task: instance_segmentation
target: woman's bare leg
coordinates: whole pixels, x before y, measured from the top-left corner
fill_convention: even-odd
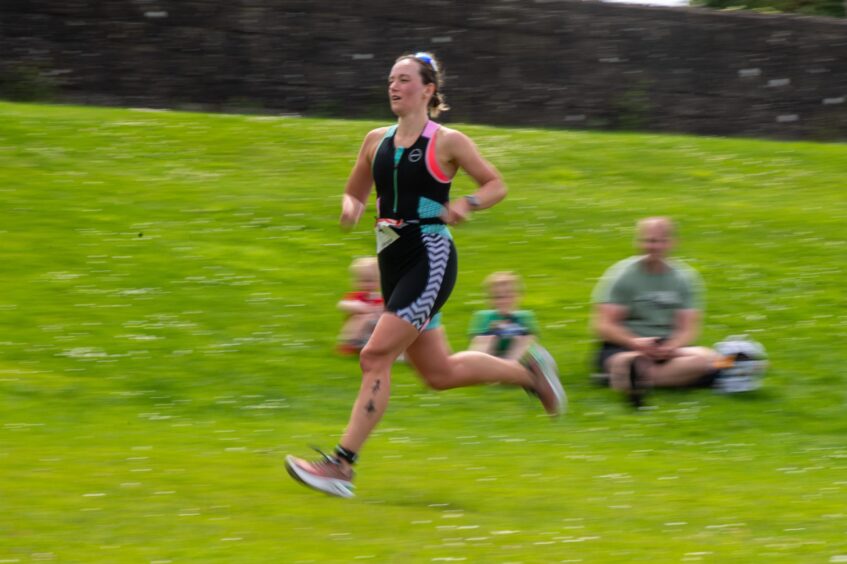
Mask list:
[[[546,352],[531,351],[527,365],[478,352],[464,352],[451,355],[442,327],[421,333],[410,323],[389,313],[382,315],[370,340],[361,353],[362,383],[347,425],[334,456],[327,456],[322,460],[312,462],[288,455],[286,459],[286,468],[294,478],[308,486],[341,497],[352,497],[353,465],[361,448],[382,417],[387,407],[390,393],[390,369],[396,358],[405,350],[407,359],[419,371],[426,382],[437,390],[493,382],[523,386],[537,394],[546,411],[552,415],[561,413],[566,401],[553,361]]]
[[[381,316],[369,341],[360,354],[360,365],[362,369],[362,383],[351,413],[349,421],[340,441],[341,446],[355,453],[359,450],[382,417],[387,407],[390,393],[390,370],[396,358],[414,341],[419,337],[418,330],[410,323],[390,313],[386,313]]]
[[[451,355],[443,328],[424,332],[406,351],[406,357],[429,386],[438,390],[488,383],[499,383],[520,386],[537,395],[548,415],[557,415],[564,411],[566,403],[566,394],[560,382],[555,363],[548,353],[538,346],[532,346],[525,358],[520,361],[502,359],[482,352],[465,351]]]
[[[527,387],[532,387],[534,382],[531,373],[515,360],[505,360],[483,352],[467,351],[452,354],[446,339],[443,327],[423,332],[406,350],[406,358],[419,373],[426,383],[434,389],[441,390],[487,383],[501,383]]]
[[[333,456],[325,455],[320,460],[312,461],[288,455],[285,462],[286,468],[291,476],[305,485],[332,495],[348,498],[354,495],[352,482],[354,475],[351,465],[355,462],[359,450],[380,420],[387,407],[390,389],[390,369],[394,361],[406,347],[418,337],[418,331],[413,325],[389,313],[385,313],[380,318],[368,343],[360,352],[360,363],[362,370],[362,383],[347,426]]]

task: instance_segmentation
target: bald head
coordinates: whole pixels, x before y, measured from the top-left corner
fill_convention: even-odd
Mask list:
[[[674,238],[676,229],[675,225],[670,218],[662,216],[643,218],[637,222],[637,236],[641,239],[646,232],[653,234],[660,234],[665,237],[670,238]]]
[[[636,230],[637,244],[639,248],[646,256],[648,263],[659,264],[668,254],[673,246],[674,242],[675,227],[673,222],[670,218],[664,217],[649,217],[638,221]]]

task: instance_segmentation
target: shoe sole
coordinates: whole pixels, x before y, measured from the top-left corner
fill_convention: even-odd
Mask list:
[[[548,410],[548,414],[552,416],[560,415],[566,411],[567,405],[567,396],[558,375],[558,368],[555,360],[545,348],[536,345],[530,353],[541,374],[553,392],[556,400],[556,405],[552,411]]]
[[[330,478],[317,477],[307,472],[300,470],[293,456],[287,455],[285,462],[285,467],[291,477],[298,482],[308,487],[332,496],[346,498],[351,498],[355,496],[352,490],[355,486],[351,482]]]

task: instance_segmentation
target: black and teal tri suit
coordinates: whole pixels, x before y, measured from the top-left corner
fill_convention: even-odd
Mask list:
[[[396,147],[394,142],[397,126],[389,128],[377,148],[373,161],[372,169],[377,195],[377,249],[382,289],[386,310],[409,322],[420,331],[438,328],[441,308],[447,300],[455,284],[457,269],[457,256],[450,232],[441,218],[448,204],[451,179],[442,172],[435,156],[435,133],[441,125],[429,120],[418,139],[408,148]]]

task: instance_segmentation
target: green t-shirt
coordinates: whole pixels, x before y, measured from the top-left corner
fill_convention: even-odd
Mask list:
[[[496,352],[501,353],[508,349],[511,338],[522,335],[539,335],[538,324],[533,311],[523,310],[512,312],[509,316],[505,316],[496,310],[482,310],[474,313],[470,323],[469,334],[471,338],[482,335],[497,335],[499,338]]]
[[[670,260],[666,261],[670,268],[660,273],[651,273],[645,270],[642,262],[643,256],[635,256],[621,261],[609,268],[595,288],[592,298],[593,303],[609,303],[628,307],[628,313],[623,323],[632,333],[644,337],[668,337],[674,328],[676,311],[683,309],[702,309],[702,282],[697,272],[680,261]]]

